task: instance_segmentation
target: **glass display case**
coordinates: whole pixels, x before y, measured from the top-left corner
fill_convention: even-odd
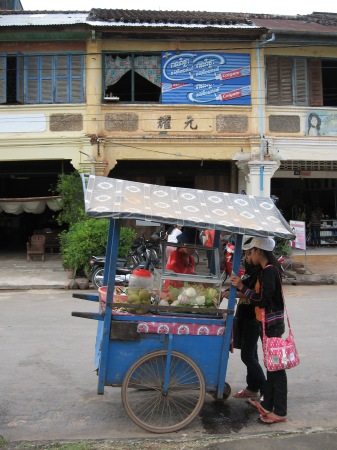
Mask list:
[[[209,269],[205,263],[194,263],[200,259],[194,257],[195,252],[201,253],[206,251],[205,247],[186,244],[181,244],[163,243],[162,268],[154,271],[153,293],[154,303],[162,307],[167,307],[168,311],[174,307],[174,311],[179,311],[179,309],[193,313],[212,311],[219,306],[220,302],[221,294],[222,281],[220,277],[220,271],[219,252],[218,248],[206,248],[211,253]],[[179,267],[186,271],[186,273],[179,273],[169,269],[168,267],[172,267],[172,261],[180,260],[181,253],[186,264],[181,264]],[[170,251],[166,252],[168,246]]]

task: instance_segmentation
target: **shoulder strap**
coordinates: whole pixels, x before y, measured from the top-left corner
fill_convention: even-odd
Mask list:
[[[279,270],[277,270],[278,274],[278,275],[280,278],[280,283],[283,300],[284,304],[284,308],[285,314],[287,318],[287,321],[289,332],[291,332],[291,329],[290,322],[286,306],[284,292],[283,293],[283,288],[281,276]],[[265,336],[265,310],[263,307],[262,312],[262,326],[263,336]],[[271,266],[276,267],[271,264],[267,265],[264,267],[266,268]]]

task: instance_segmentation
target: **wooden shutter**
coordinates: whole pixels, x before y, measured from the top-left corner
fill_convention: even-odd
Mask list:
[[[307,64],[307,59],[303,58],[294,58],[294,99],[295,105],[304,106],[308,105],[308,87]]]
[[[276,57],[267,57],[266,60],[267,96],[267,103],[271,105],[287,105],[293,103],[292,86],[292,62],[291,58],[281,57]]]
[[[286,105],[293,104],[293,94],[292,71],[293,69],[292,58],[282,57],[279,60],[280,85],[280,105]]]
[[[53,103],[53,56],[49,55],[44,55],[40,57],[41,61],[40,80],[40,101],[43,103]]]
[[[278,57],[266,57],[266,70],[267,92],[267,103],[270,105],[275,105],[279,104],[279,80],[278,61]]]
[[[7,60],[5,54],[0,54],[0,104],[2,104],[6,103],[7,98],[6,93],[6,85],[7,81],[6,72],[6,64]]]
[[[310,106],[323,106],[323,95],[322,72],[322,68],[321,59],[308,59],[309,80]]]

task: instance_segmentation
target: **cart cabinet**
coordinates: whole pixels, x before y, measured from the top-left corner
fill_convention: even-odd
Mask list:
[[[73,312],[72,316],[98,320],[95,353],[95,365],[98,376],[97,394],[103,394],[105,386],[120,386],[122,403],[130,419],[145,430],[156,433],[166,433],[180,430],[188,425],[198,414],[203,405],[206,394],[212,395],[217,401],[224,401],[230,394],[230,387],[226,380],[228,358],[230,350],[236,290],[231,286],[226,309],[219,309],[222,282],[220,274],[218,249],[213,248],[210,269],[205,271],[197,269],[195,275],[179,275],[166,270],[166,260],[162,261],[162,269],[154,274],[153,294],[151,303],[140,307],[125,303],[121,306],[114,294],[114,289],[119,241],[120,219],[128,218],[193,227],[200,229],[214,229],[216,241],[221,231],[236,235],[236,243],[232,269],[238,273],[243,235],[258,236],[274,236],[287,239],[296,238],[289,226],[271,199],[217,192],[160,186],[102,177],[83,176],[86,213],[91,217],[110,219],[104,278],[104,308],[99,308],[99,296],[95,294],[72,294],[76,297],[95,302],[98,308],[92,313]]]

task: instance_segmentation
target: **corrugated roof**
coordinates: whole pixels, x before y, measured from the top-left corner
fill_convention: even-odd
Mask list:
[[[25,12],[25,14],[3,14],[1,11],[0,18],[0,26],[7,27],[41,26],[66,25],[87,24],[88,13],[68,12],[64,13],[38,12]]]
[[[266,28],[271,31],[279,31],[286,32],[284,31],[295,32],[322,33],[337,33],[337,23],[334,25],[328,25],[314,22],[303,19],[298,18],[298,19],[266,18],[252,18],[254,24],[260,27]]]

